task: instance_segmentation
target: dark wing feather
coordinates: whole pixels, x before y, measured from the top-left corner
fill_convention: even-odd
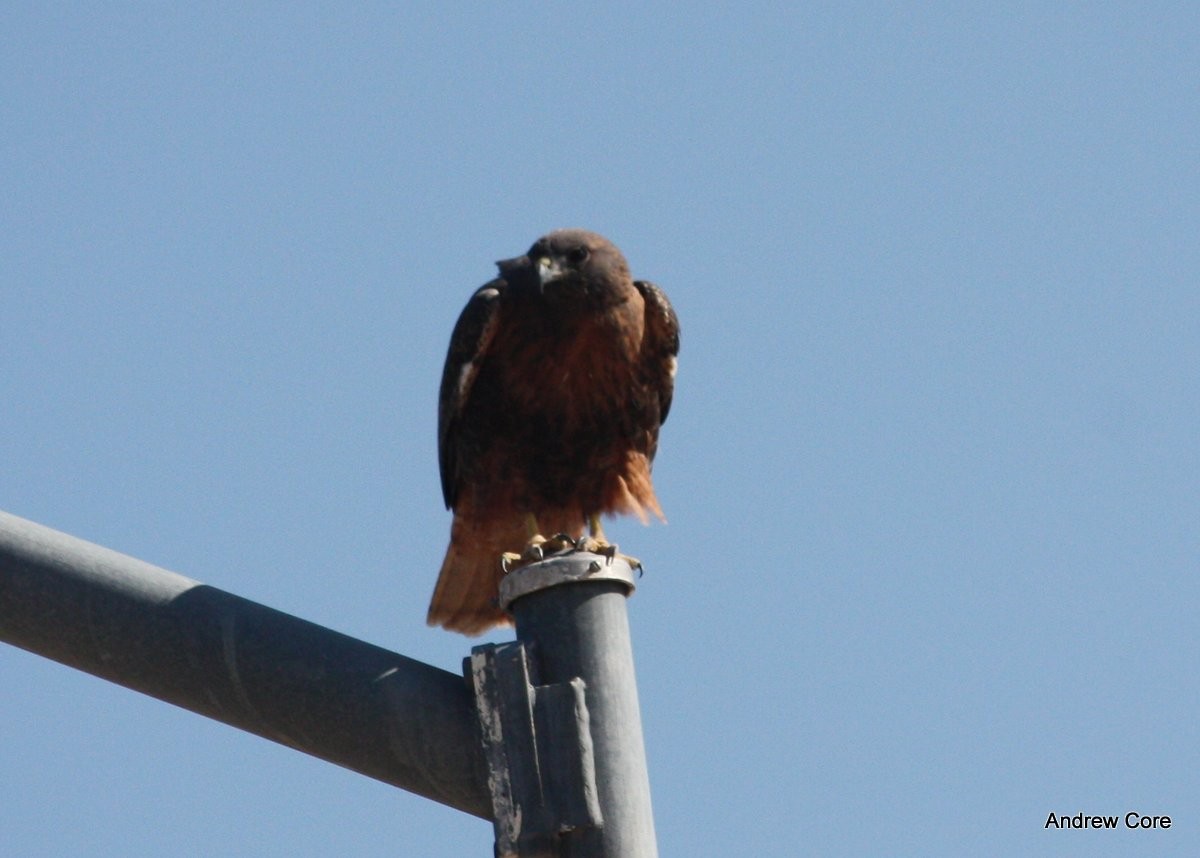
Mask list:
[[[676,356],[679,350],[680,327],[678,318],[665,293],[654,284],[646,281],[634,281],[645,302],[645,334],[642,350],[642,364],[645,375],[658,394],[659,404],[659,426],[665,421],[669,412],[673,396]]]
[[[501,279],[495,279],[477,290],[462,311],[452,333],[440,387],[438,433],[440,473],[443,495],[447,508],[454,508],[458,496],[462,466],[459,445],[459,424],[481,361],[487,350],[494,332],[498,306],[507,284]]]

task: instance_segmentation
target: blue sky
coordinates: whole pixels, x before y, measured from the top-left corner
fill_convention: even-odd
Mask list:
[[[1200,12],[1186,4],[477,4],[221,4],[4,4],[0,14],[0,396],[0,508],[453,671],[474,641],[423,626],[424,612],[449,531],[435,467],[435,395],[451,326],[471,291],[549,228],[581,225],[604,233],[671,296],[684,325],[677,393],[654,472],[669,526],[614,522],[609,532],[648,569],[630,606],[660,850],[665,855],[1193,855],[1200,849],[1196,714],[1200,707],[1200,509],[1198,100]],[[9,647],[0,647],[0,826],[12,855],[490,855],[488,824]],[[1047,813],[1171,814],[1169,831],[1045,831]]]

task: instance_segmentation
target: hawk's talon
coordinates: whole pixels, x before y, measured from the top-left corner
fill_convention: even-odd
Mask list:
[[[593,553],[605,557],[605,566],[611,566],[614,561],[619,558],[628,563],[632,569],[641,569],[641,563],[637,558],[621,554],[617,544],[608,542],[602,537],[591,535],[583,535],[573,542],[576,551]]]
[[[593,550],[606,558],[606,565],[611,566],[614,559],[619,556],[618,545],[611,543],[602,543],[593,547]]]
[[[575,549],[576,541],[566,533],[558,533],[546,541],[545,546],[548,552],[552,554],[556,554]]]

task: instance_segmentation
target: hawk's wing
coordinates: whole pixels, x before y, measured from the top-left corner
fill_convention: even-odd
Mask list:
[[[503,279],[496,279],[479,288],[464,307],[452,333],[440,387],[438,433],[440,473],[443,495],[447,508],[454,508],[461,484],[461,468],[459,444],[459,423],[483,358],[494,334],[497,311],[502,293],[507,285]]]
[[[646,281],[634,281],[645,302],[645,331],[642,349],[642,371],[658,397],[658,426],[665,422],[672,402],[677,355],[679,348],[680,328],[678,318],[665,293],[654,284]],[[648,453],[653,458],[657,441],[657,425],[652,430],[654,445]]]

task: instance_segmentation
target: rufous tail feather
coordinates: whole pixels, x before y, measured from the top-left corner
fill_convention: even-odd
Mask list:
[[[497,605],[498,584],[503,574],[500,563],[500,552],[483,554],[463,552],[452,543],[443,562],[427,615],[427,623],[472,636],[481,634],[494,626],[511,624],[510,618]]]

